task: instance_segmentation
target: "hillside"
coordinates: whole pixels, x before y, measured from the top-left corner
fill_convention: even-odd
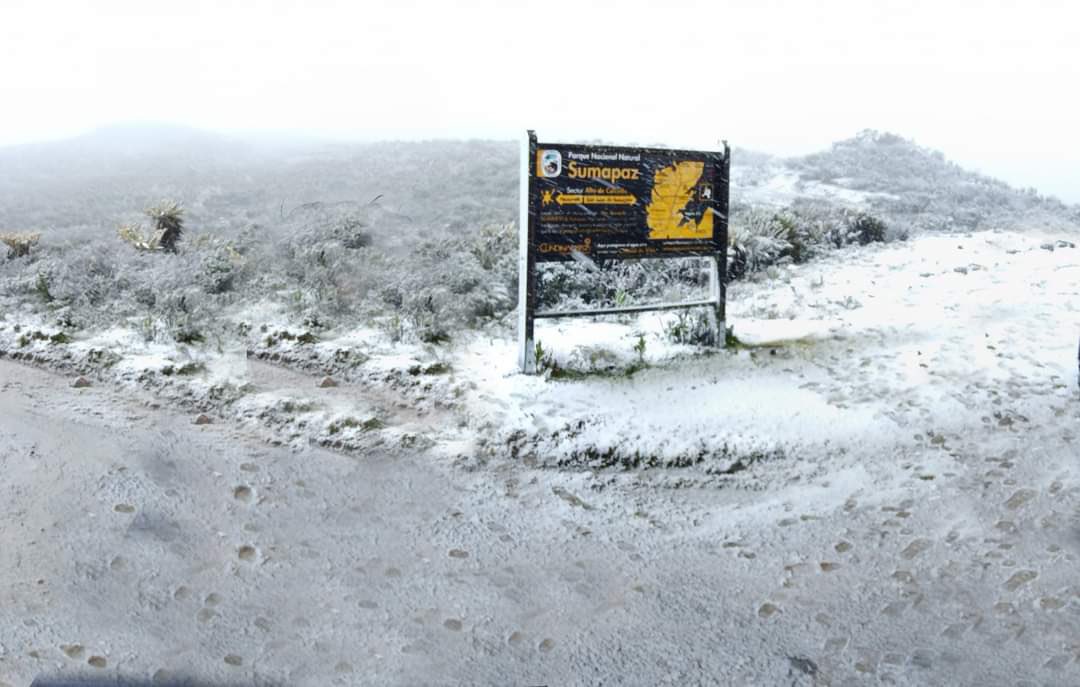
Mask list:
[[[1054,198],[1040,195],[1036,189],[1016,189],[1003,182],[962,168],[940,153],[893,134],[867,130],[852,138],[834,143],[831,149],[803,157],[783,159],[749,153],[736,157],[734,200],[748,206],[761,205],[776,206],[823,202],[862,208],[910,232],[1036,226],[1055,227],[1080,224],[1080,206],[1069,206]]]
[[[72,141],[0,148],[0,227],[29,230],[72,227],[114,228],[122,219],[165,197],[182,201],[194,225],[237,230],[252,223],[265,224],[278,221],[290,210],[305,203],[349,201],[366,204],[379,195],[381,206],[425,226],[458,226],[479,221],[510,221],[516,212],[517,146],[508,143],[439,141],[406,143],[330,144],[296,141],[273,145],[264,141],[251,143],[195,130],[174,127],[136,126],[102,129]]]
[[[460,228],[478,223],[514,221],[517,208],[517,143],[493,141],[438,141],[359,144],[300,141],[246,141],[182,127],[135,125],[104,128],[69,141],[0,148],[0,228],[34,230],[71,227],[113,228],[123,218],[166,196],[183,202],[193,223],[237,230],[250,223],[266,224],[281,220],[282,213],[308,202],[367,202],[379,196],[379,205],[417,229]],[[820,203],[868,210],[910,231],[1014,225],[1025,221],[1040,224],[1080,223],[1080,208],[960,168],[938,152],[892,134],[866,131],[825,151],[799,158],[780,158],[738,148],[734,154],[732,201],[735,209]]]

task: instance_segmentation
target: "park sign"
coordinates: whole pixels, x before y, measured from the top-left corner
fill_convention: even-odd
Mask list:
[[[521,168],[519,363],[523,372],[534,372],[532,331],[534,318],[576,316],[691,307],[713,305],[718,340],[722,343],[730,165],[730,150],[725,142],[722,152],[539,142],[531,130],[522,145]],[[686,257],[690,256],[710,257],[712,262],[711,294],[709,300],[600,310],[538,312],[536,308],[535,273],[537,263],[574,260],[595,266],[613,260]]]
[[[533,248],[537,262],[586,258],[593,260],[659,258],[692,255],[712,255],[722,251],[726,237],[728,152],[705,152],[647,148],[560,144],[536,144],[530,167],[530,219],[533,225]]]

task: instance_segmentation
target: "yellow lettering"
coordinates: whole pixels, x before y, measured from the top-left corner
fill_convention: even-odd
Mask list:
[[[580,165],[576,161],[571,161],[567,168],[569,178],[576,179],[598,179],[615,182],[623,180],[637,180],[640,173],[638,169],[621,167],[604,167]]]

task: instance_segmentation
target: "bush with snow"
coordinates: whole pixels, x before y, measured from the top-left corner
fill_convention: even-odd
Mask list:
[[[12,259],[28,256],[35,245],[36,246],[41,236],[39,232],[10,232],[6,233],[0,233],[0,242],[6,245],[8,249],[7,258]]]

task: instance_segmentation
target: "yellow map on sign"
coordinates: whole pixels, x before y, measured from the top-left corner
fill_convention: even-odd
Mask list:
[[[704,200],[698,187],[704,168],[704,161],[682,161],[658,170],[655,175],[651,201],[647,207],[647,223],[650,230],[649,239],[707,239],[713,236],[713,214],[699,204]],[[698,205],[698,212],[690,210],[693,205]]]

